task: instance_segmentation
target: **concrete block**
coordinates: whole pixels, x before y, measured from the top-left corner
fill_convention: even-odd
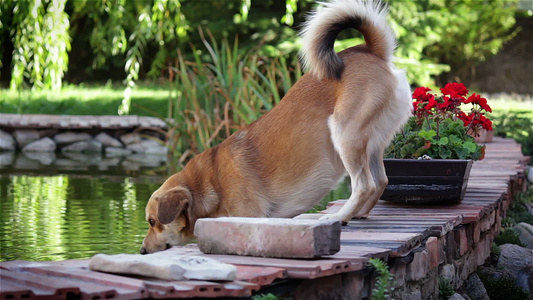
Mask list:
[[[195,233],[200,250],[205,253],[214,254],[230,254],[266,257],[293,258],[310,258],[336,254],[340,249],[340,234],[341,226],[338,221],[324,221],[305,219],[261,218],[224,217],[220,218],[211,218],[199,219],[195,225]]]

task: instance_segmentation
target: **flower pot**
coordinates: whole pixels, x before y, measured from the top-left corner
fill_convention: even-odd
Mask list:
[[[382,201],[383,200],[414,204],[447,204],[460,202],[464,197],[473,160],[440,159],[428,160],[404,159],[384,159],[385,168],[389,183],[381,197]]]

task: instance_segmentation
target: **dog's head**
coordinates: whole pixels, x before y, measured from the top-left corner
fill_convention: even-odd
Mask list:
[[[146,207],[146,219],[149,225],[149,229],[140,250],[141,254],[146,254],[164,250],[174,246],[184,245],[194,239],[191,216],[192,197],[190,192],[187,188],[180,185],[175,186],[168,184],[164,184],[152,194]]]

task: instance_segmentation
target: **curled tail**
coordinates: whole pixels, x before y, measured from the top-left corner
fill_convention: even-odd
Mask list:
[[[311,14],[301,33],[303,44],[301,55],[304,66],[313,75],[319,79],[339,79],[344,69],[344,63],[334,51],[334,43],[337,36],[343,29],[354,28],[363,34],[366,44],[372,53],[384,60],[391,61],[396,44],[395,36],[386,20],[387,8],[385,4],[378,0],[333,0]]]

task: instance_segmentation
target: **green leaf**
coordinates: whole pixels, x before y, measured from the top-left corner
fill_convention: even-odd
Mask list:
[[[448,145],[449,141],[448,137],[441,137],[437,143],[439,145],[443,145],[441,146]]]
[[[446,159],[451,157],[452,153],[449,149],[445,148],[439,148],[439,154],[440,158],[445,159]]]
[[[419,137],[420,137],[426,140],[432,141],[434,140],[433,137],[435,137],[437,135],[435,130],[431,129],[433,130],[422,130],[418,133]]]

